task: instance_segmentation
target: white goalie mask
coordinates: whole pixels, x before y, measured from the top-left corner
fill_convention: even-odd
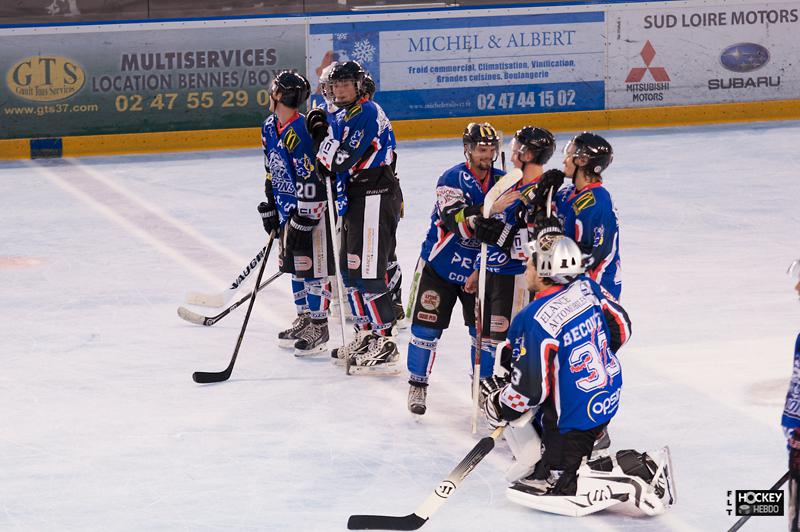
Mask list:
[[[528,245],[532,251],[539,277],[548,278],[559,284],[566,284],[585,271],[582,252],[576,243],[571,239],[559,233],[548,233],[542,235],[534,242]]]

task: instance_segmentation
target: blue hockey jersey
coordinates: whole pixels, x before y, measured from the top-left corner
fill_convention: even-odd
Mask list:
[[[312,139],[306,129],[303,114],[297,113],[285,124],[279,125],[277,115],[272,114],[262,124],[262,143],[265,159],[265,167],[279,215],[280,225],[284,224],[296,209],[300,215],[319,220],[325,211],[326,191],[322,182],[315,169],[315,158]]]
[[[800,427],[800,333],[796,340],[795,346],[792,375],[790,381],[781,422],[785,433],[788,438],[790,432],[795,428]]]
[[[482,205],[487,191],[505,173],[493,167],[488,183],[481,183],[465,162],[448,169],[442,174],[436,185],[436,204],[431,215],[431,222],[421,250],[421,258],[430,264],[439,276],[453,284],[464,285],[472,271],[480,248],[480,242],[473,238],[473,231],[469,226],[464,212],[465,208]]]
[[[500,400],[505,420],[513,420],[551,397],[558,417],[557,425],[562,433],[572,430],[587,430],[608,422],[618,410],[622,384],[622,371],[615,352],[630,338],[631,324],[628,315],[619,304],[605,296],[599,285],[584,275],[567,285],[558,285],[537,293],[534,300],[512,320],[507,340],[512,349],[512,363],[511,382],[501,391]]]
[[[346,211],[347,190],[353,179],[357,179],[360,171],[392,164],[396,147],[396,140],[389,120],[382,108],[375,102],[364,98],[352,106],[340,108],[333,113],[329,113],[329,128],[328,135],[321,144],[317,156],[321,163],[337,175],[337,201],[340,215]]]
[[[493,245],[487,245],[487,271],[498,274],[507,275],[519,275],[525,271],[527,258],[526,246],[530,239],[530,235],[527,225],[517,220],[517,212],[522,206],[522,200],[517,200],[509,205],[502,213],[498,213],[492,216],[514,227],[516,231],[510,248],[506,250]],[[508,190],[525,194],[536,187],[541,176],[537,176],[532,182],[523,185],[520,180]],[[480,266],[477,262],[476,269]]]
[[[587,274],[618,300],[620,298],[622,286],[620,274],[619,231],[618,217],[609,192],[599,183],[592,183],[577,192],[574,185],[563,187],[556,195],[555,203],[557,214],[566,235],[577,243],[584,255],[588,255]]]

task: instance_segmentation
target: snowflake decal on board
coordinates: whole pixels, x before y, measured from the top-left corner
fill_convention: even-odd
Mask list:
[[[337,40],[345,40],[348,38],[348,34],[346,33],[337,33],[336,32],[335,37]]]
[[[370,41],[366,39],[362,40],[358,41],[354,44],[352,55],[354,59],[362,63],[374,61],[376,49]]]

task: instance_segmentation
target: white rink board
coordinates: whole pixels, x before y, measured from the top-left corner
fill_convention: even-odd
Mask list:
[[[800,26],[800,7],[797,2],[780,2],[768,3],[717,1],[716,5],[662,4],[657,7],[609,8],[607,20],[609,30],[606,87],[606,109],[794,99],[800,97],[800,76],[797,60],[800,55],[800,43],[796,37]],[[633,70],[649,67],[640,80],[630,80]],[[654,53],[645,60],[643,50],[649,41]],[[748,64],[745,55],[754,51],[761,56]],[[728,68],[723,63],[723,54],[727,54]],[[665,72],[668,79],[658,75]]]

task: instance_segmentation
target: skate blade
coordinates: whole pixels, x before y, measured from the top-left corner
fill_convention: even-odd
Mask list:
[[[323,344],[317,347],[307,350],[302,350],[295,348],[294,352],[294,356],[299,358],[316,355],[328,352],[327,345]]]
[[[279,348],[288,349],[294,349],[294,345],[297,340],[295,339],[279,339],[278,344]]]
[[[400,366],[397,364],[380,364],[373,366],[359,366],[351,364],[350,369],[352,374],[373,375],[379,376],[384,375],[391,376],[400,374],[401,370]]]

